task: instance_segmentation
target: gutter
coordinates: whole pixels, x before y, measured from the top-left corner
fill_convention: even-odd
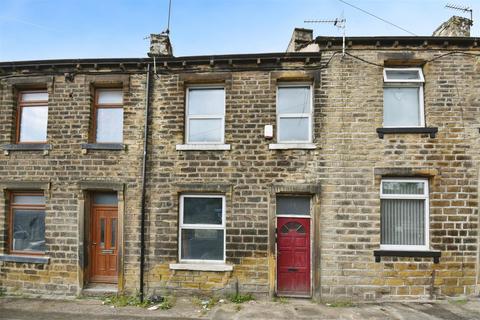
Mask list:
[[[140,299],[142,303],[144,300],[144,279],[145,257],[145,222],[146,190],[146,172],[148,144],[147,142],[148,136],[148,124],[150,105],[150,64],[147,64],[146,80],[145,101],[144,133],[143,149],[142,170],[142,179],[141,202],[141,222],[140,245],[140,276],[139,281],[140,289],[139,287]]]
[[[88,58],[86,59],[63,59],[41,60],[17,61],[0,61],[0,68],[4,69],[33,67],[38,68],[49,68],[53,67],[60,68],[87,66],[93,67],[98,66],[104,66],[121,65],[141,68],[146,64],[153,64],[153,58]],[[315,52],[279,52],[277,53],[264,53],[242,54],[211,55],[189,56],[182,56],[178,57],[170,56],[161,56],[156,58],[156,63],[175,63],[182,64],[183,62],[190,63],[208,63],[213,60],[216,61],[230,61],[238,63],[246,63],[255,62],[259,59],[266,60],[274,60],[278,59],[290,61],[303,60],[306,58],[315,58]]]
[[[480,43],[480,38],[476,37],[448,37],[426,36],[362,36],[358,37],[347,37],[345,39],[349,46],[364,45],[371,45],[377,47],[406,46],[416,46],[421,48],[430,47],[439,47],[444,48],[447,46],[455,46],[464,47],[468,49],[473,48],[477,48]],[[342,37],[317,36],[314,40],[315,43],[321,45],[341,45],[343,40]]]

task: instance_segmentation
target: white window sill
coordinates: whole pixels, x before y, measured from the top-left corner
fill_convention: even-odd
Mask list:
[[[168,266],[172,270],[178,270],[201,271],[211,271],[224,272],[228,272],[233,270],[233,266],[221,263],[216,264],[198,263],[172,263]]]
[[[269,144],[269,149],[272,150],[278,150],[297,149],[316,149],[316,145],[312,143],[278,143],[276,144]]]
[[[176,146],[176,150],[179,151],[185,151],[204,150],[231,150],[231,148],[230,144],[179,144],[177,145]]]

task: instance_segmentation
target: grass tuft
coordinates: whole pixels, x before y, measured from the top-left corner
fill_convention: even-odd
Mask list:
[[[123,307],[132,306],[146,308],[156,305],[158,305],[160,310],[167,310],[172,308],[174,303],[172,298],[165,297],[161,303],[155,303],[147,299],[142,302],[139,294],[130,296],[126,295],[114,295],[106,296],[103,300],[103,304],[107,305],[111,305],[115,307]]]
[[[329,307],[336,308],[349,308],[357,306],[352,302],[350,301],[336,301],[334,302],[326,303],[325,305]]]
[[[462,305],[466,304],[469,301],[466,299],[449,299],[449,303],[453,304]]]
[[[229,300],[234,303],[240,304],[246,302],[251,301],[256,299],[250,294],[243,294],[245,295],[239,294],[235,294],[237,295],[233,295],[229,296]]]

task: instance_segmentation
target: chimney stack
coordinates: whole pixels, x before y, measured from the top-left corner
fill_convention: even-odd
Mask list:
[[[291,39],[287,48],[287,52],[296,52],[303,51],[305,50],[301,50],[310,43],[312,42],[313,38],[313,30],[309,29],[299,28],[295,28],[292,35]]]
[[[173,56],[173,52],[169,37],[167,33],[162,33],[160,34],[151,34],[150,37],[150,50],[148,54],[149,57],[169,56]]]
[[[432,36],[439,37],[470,37],[470,28],[473,24],[473,21],[467,18],[462,17],[458,16],[452,16],[449,20],[443,23],[433,32]]]

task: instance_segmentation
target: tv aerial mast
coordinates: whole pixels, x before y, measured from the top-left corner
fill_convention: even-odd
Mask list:
[[[342,18],[335,18],[333,21],[332,19],[328,20],[318,20],[316,19],[304,20],[304,23],[323,23],[332,24],[341,30],[342,30],[342,56],[345,56],[345,43],[346,23],[346,19],[345,19],[342,14]]]
[[[449,9],[461,11],[465,13],[467,13],[467,11],[470,15],[470,25],[473,25],[473,10],[471,7],[462,5],[448,3],[448,4],[445,5],[445,8],[449,8]]]

